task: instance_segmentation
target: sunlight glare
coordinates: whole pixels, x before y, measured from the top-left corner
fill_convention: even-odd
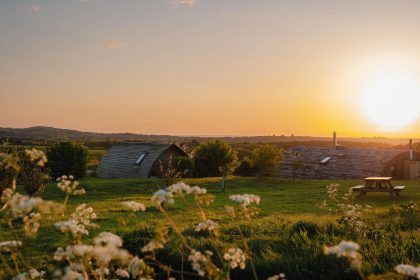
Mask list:
[[[370,78],[368,83],[365,87],[362,94],[363,110],[368,119],[380,129],[397,131],[402,129],[416,121],[420,114],[420,87],[416,78],[412,73],[395,69],[383,70]]]

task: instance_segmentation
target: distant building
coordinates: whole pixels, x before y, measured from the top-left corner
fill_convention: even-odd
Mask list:
[[[170,157],[187,156],[185,152],[175,144],[162,144],[152,143],[130,142],[124,142],[113,145],[102,158],[97,170],[97,176],[101,178],[137,178],[160,177],[161,173],[159,167],[159,162],[162,162],[164,168],[168,166]]]
[[[336,147],[328,148],[302,147],[295,147],[290,149],[285,152],[285,157],[280,175],[284,177],[293,177],[293,161],[302,161],[302,168],[295,171],[296,178],[309,179],[361,179],[371,176],[390,176],[396,179],[420,179],[420,154],[414,152],[410,161],[410,151],[379,149],[355,148],[347,148],[337,145]]]

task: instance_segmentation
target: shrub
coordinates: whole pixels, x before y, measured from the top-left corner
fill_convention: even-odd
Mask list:
[[[257,147],[253,151],[251,157],[252,166],[256,169],[258,177],[274,175],[276,171],[279,167],[284,157],[283,153],[283,149],[281,149],[273,145],[265,145]]]
[[[222,183],[222,191],[226,190],[225,189],[225,181],[226,177],[232,174],[238,164],[238,160],[237,153],[229,144],[219,141],[214,141],[206,144],[202,144],[196,149],[194,158],[195,168],[195,175],[198,177],[216,177],[220,176],[223,178]]]
[[[0,145],[0,193],[5,189],[11,187],[13,181],[19,173],[21,169],[20,161],[17,150],[6,143]]]
[[[192,159],[187,156],[177,156],[179,157],[174,157],[174,161],[177,165],[178,171],[183,173],[184,175],[184,177],[193,177],[194,173],[194,163],[193,159]]]
[[[240,176],[255,176],[256,172],[256,170],[253,166],[251,160],[247,157],[245,157],[240,163],[238,167],[235,171],[234,174]]]
[[[48,164],[51,174],[52,178],[57,178],[64,174],[70,175],[70,174],[77,178],[81,178],[85,175],[88,159],[88,150],[86,146],[80,143],[72,142],[61,142],[54,144],[47,148],[47,155],[49,160]]]
[[[41,166],[32,160],[27,151],[21,151],[19,154],[20,162],[21,166],[21,170],[18,176],[18,180],[19,184],[23,185],[23,186],[28,195],[36,194],[40,194],[44,192],[46,183],[49,181],[49,176],[46,174],[44,166]]]

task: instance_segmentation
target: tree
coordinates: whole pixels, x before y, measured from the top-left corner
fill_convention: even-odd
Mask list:
[[[221,190],[225,192],[225,183],[227,176],[231,175],[235,169],[238,165],[238,160],[237,153],[229,144],[216,140],[218,141],[211,142],[198,146],[195,152],[194,158],[195,172],[196,177],[215,177],[222,176]]]
[[[47,166],[50,170],[52,178],[57,178],[63,175],[72,175],[76,178],[81,178],[85,175],[88,159],[88,148],[84,145],[80,143],[66,141],[68,142],[62,142],[56,143],[52,145],[47,148],[48,164]]]
[[[256,172],[256,170],[253,165],[249,157],[244,157],[235,171],[234,174],[240,176],[255,176]]]
[[[284,157],[283,153],[283,149],[277,147],[273,145],[263,145],[254,149],[251,155],[251,161],[253,166],[256,170],[259,177],[266,176],[270,176],[275,174],[279,167]]]
[[[295,179],[297,174],[297,171],[303,168],[304,168],[304,164],[302,160],[301,155],[296,153],[291,152],[290,155],[290,156],[292,159],[292,163],[293,175],[293,179]]]

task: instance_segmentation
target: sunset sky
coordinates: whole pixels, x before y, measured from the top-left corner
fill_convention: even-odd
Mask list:
[[[334,129],[344,136],[420,137],[420,1],[379,1],[225,0],[44,0],[2,0],[0,6],[0,127],[25,127],[41,125],[90,131],[185,135],[302,135],[329,136]]]

